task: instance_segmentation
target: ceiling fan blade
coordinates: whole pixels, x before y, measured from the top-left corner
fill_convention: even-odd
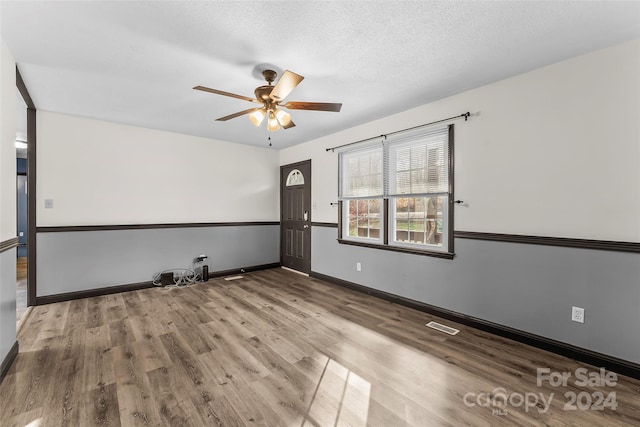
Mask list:
[[[207,92],[220,95],[231,97],[251,102],[260,103],[262,103],[256,99],[251,98],[231,93],[210,88],[202,86],[197,86],[193,88],[193,89]]]
[[[296,126],[294,122],[291,119],[288,124],[281,126],[285,129],[288,129]]]
[[[282,106],[289,109],[308,110],[312,110],[334,112],[340,112],[342,105],[341,103],[328,103],[306,102],[288,102]]]
[[[280,101],[287,97],[304,78],[304,77],[292,72],[286,69],[285,71],[276,84],[272,91],[270,95],[271,98],[276,101]]]
[[[216,119],[216,121],[225,121],[244,115],[249,114],[255,111],[260,110],[263,108],[252,108],[226,116]]]

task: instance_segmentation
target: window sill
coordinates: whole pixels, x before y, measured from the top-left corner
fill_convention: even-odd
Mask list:
[[[403,247],[369,243],[356,241],[353,240],[337,239],[340,244],[343,244],[376,249],[386,250],[396,252],[425,256],[440,258],[445,259],[453,259],[455,255],[453,253],[443,252],[439,252],[423,250],[414,249]]]

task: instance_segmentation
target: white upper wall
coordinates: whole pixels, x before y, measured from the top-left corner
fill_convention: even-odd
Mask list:
[[[278,200],[279,183],[278,154],[275,150],[246,146],[213,140],[42,111],[37,111],[37,226],[44,226],[167,223],[245,221],[271,221],[279,219]],[[53,209],[44,209],[45,198],[53,200]]]
[[[578,57],[460,94],[287,149],[280,151],[280,165],[312,158],[312,221],[337,223],[337,208],[329,206],[337,200],[337,153],[325,152],[325,148],[343,144],[461,114],[469,110],[473,115],[468,122],[455,121],[455,198],[464,200],[466,206],[455,206],[455,230],[640,242],[640,39]]]
[[[13,56],[2,38],[0,38],[0,242],[16,237],[16,153],[15,149],[16,115],[16,95],[15,62]],[[0,253],[0,361],[3,361],[16,341],[16,265],[15,258],[17,250],[14,249]]]
[[[16,149],[15,145],[16,133],[16,82],[15,61],[4,40],[0,40],[0,55],[1,59],[0,70],[0,196],[0,242],[16,237]]]

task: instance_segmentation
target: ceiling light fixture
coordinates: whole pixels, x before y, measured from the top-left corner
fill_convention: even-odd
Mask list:
[[[260,125],[266,116],[266,113],[264,109],[260,109],[255,111],[249,115],[249,118],[253,124],[257,127],[260,126]]]
[[[268,113],[267,130],[273,132],[278,131],[282,127],[285,129],[291,125],[291,114],[285,111],[274,108],[268,110],[264,109],[259,109],[249,114],[250,121],[258,128]]]
[[[272,110],[269,115],[269,118],[267,124],[267,130],[273,132],[278,131],[280,128],[280,124],[275,114],[274,114]]]
[[[275,115],[281,125],[286,128],[291,122],[291,114],[282,110],[276,110],[276,111]]]
[[[248,115],[251,122],[258,128],[267,117],[267,131],[276,132],[281,128],[289,129],[297,125],[291,120],[291,114],[278,108],[337,112],[341,111],[341,103],[306,102],[296,102],[292,101],[281,103],[297,86],[305,77],[287,70],[282,75],[275,86],[272,85],[276,78],[277,74],[274,70],[264,69],[262,74],[268,84],[257,87],[254,91],[255,98],[248,97],[202,86],[195,86],[193,89],[230,97],[261,104],[263,107],[252,108],[216,119],[218,121],[226,121],[244,115]]]

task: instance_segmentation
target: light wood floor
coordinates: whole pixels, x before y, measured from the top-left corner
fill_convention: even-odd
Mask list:
[[[27,257],[18,257],[16,264],[16,278],[17,282],[16,285],[16,321],[19,322],[27,309]]]
[[[572,378],[566,387],[536,386],[536,367],[547,367],[556,372],[573,372],[581,366],[595,373],[596,368],[463,326],[439,320],[462,331],[454,337],[424,327],[433,316],[276,268],[247,275],[236,281],[215,280],[179,289],[152,289],[34,307],[19,335],[20,352],[0,388],[0,426],[251,426],[480,426],[513,425],[595,426],[640,425],[640,381],[620,376],[615,387],[577,387]],[[565,410],[565,393],[616,393],[617,410]],[[549,411],[541,413],[542,407],[516,407],[526,392],[554,396]],[[505,406],[471,406],[480,394],[501,392],[515,397]]]

